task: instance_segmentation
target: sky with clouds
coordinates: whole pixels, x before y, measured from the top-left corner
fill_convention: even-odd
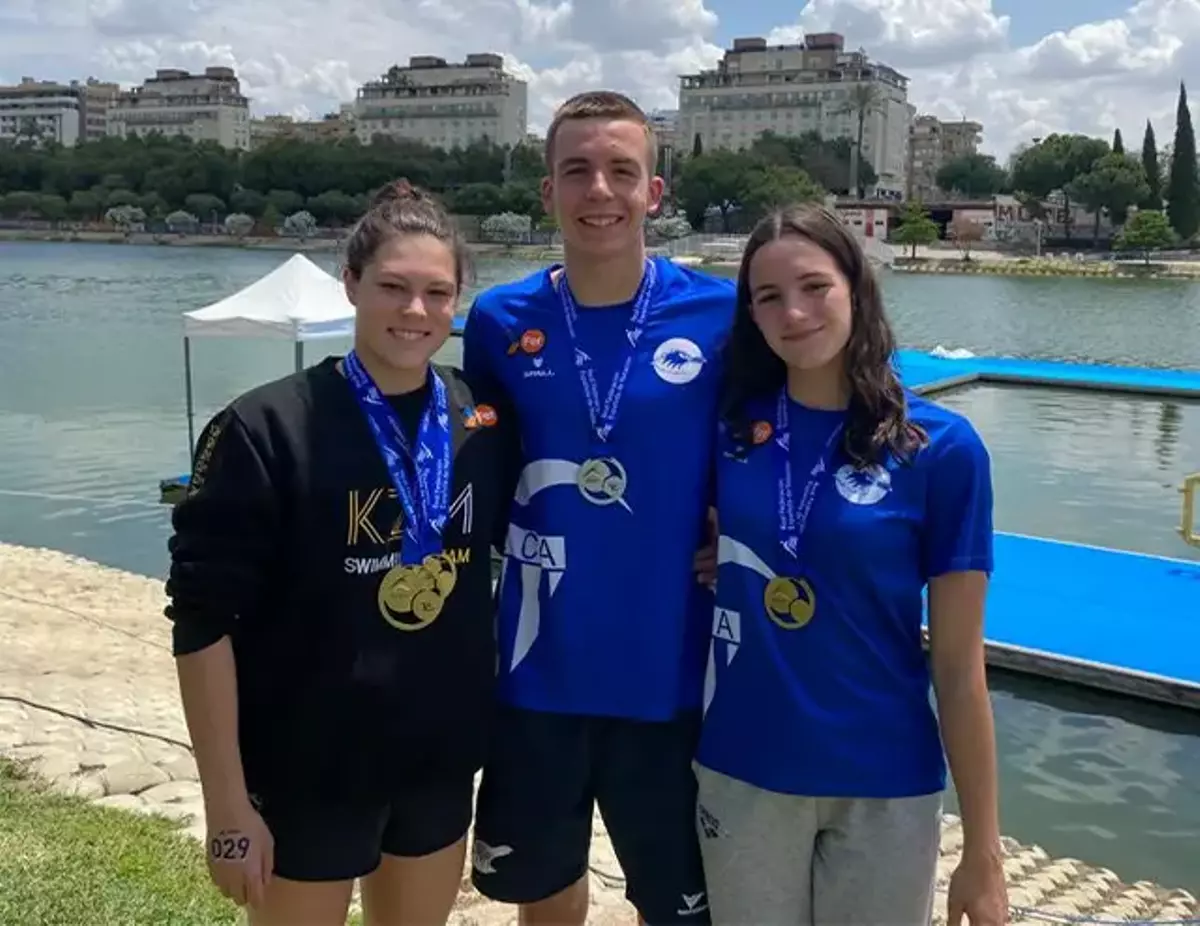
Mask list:
[[[910,76],[909,98],[922,112],[983,122],[985,150],[1003,159],[1018,144],[1053,131],[1076,131],[1107,136],[1119,125],[1131,148],[1138,144],[1148,117],[1163,141],[1173,134],[1176,93],[1180,79],[1200,89],[1200,0],[783,0],[347,0],[0,0],[0,82],[94,76],[133,85],[160,67],[200,68],[211,63],[236,67],[256,115],[280,112],[299,116],[322,114],[353,98],[357,86],[413,54],[434,54],[453,59],[475,51],[499,51],[530,84],[530,128],[543,129],[555,104],[579,89],[604,86],[630,92],[645,108],[675,108],[679,74],[712,67],[735,36],[762,35],[775,42],[795,42],[807,31],[840,31],[848,43]]]

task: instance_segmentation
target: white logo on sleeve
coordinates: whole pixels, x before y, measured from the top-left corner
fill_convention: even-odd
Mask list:
[[[663,341],[655,351],[652,360],[653,367],[660,378],[673,385],[681,385],[691,382],[700,374],[705,362],[703,354],[697,344],[689,339],[676,337]]]
[[[891,475],[886,469],[878,465],[871,465],[861,468],[846,463],[838,469],[834,479],[837,490],[844,499],[856,505],[874,505],[883,499],[891,489]]]

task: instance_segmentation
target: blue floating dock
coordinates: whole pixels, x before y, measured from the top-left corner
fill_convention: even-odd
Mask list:
[[[995,573],[989,589],[985,633],[988,664],[1200,710],[1200,563],[1007,533],[997,532],[995,542]],[[896,366],[906,386],[926,396],[978,383],[1081,389],[1200,400],[1200,372],[989,357],[946,358],[904,349],[897,354]]]
[[[988,664],[996,666],[1200,710],[1200,563],[999,532],[995,544],[996,568],[988,596],[985,638]],[[989,357],[949,358],[904,349],[897,352],[896,367],[907,387],[927,396],[976,383],[1004,383],[1030,387],[1072,388],[1200,400],[1200,372]],[[163,502],[172,504],[186,493],[187,475],[159,483]],[[460,335],[465,322],[456,318],[453,332]]]
[[[1200,372],[1107,365],[1097,365],[996,357],[975,357],[951,359],[911,350],[899,350],[894,363],[906,386],[921,394],[929,394],[978,382],[1085,389],[1108,392],[1131,392],[1143,395],[1200,399]]]
[[[989,664],[1200,710],[1200,565],[1186,561],[998,532],[995,539],[995,571],[988,595],[985,634]]]

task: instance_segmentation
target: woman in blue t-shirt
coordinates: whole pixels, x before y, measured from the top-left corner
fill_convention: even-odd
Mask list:
[[[965,853],[949,885],[949,922],[986,926],[1005,922],[1007,908],[998,829],[994,734],[982,644],[983,605],[992,565],[992,494],[988,451],[967,419],[904,390],[890,364],[895,346],[876,281],[859,243],[839,218],[824,208],[803,205],[767,217],[750,236],[739,274],[737,315],[729,346],[717,473],[719,561],[702,739],[698,752],[698,820],[714,924],[829,924],[915,926],[931,919],[945,775],[943,739],[961,806]],[[934,712],[922,639],[923,593],[928,597]]]

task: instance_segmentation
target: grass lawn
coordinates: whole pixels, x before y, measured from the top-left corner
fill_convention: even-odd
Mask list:
[[[12,764],[0,758],[0,924],[7,926],[163,926],[218,926],[245,922],[238,908],[219,894],[209,880],[201,847],[167,820],[90,805],[85,800],[51,793]]]

